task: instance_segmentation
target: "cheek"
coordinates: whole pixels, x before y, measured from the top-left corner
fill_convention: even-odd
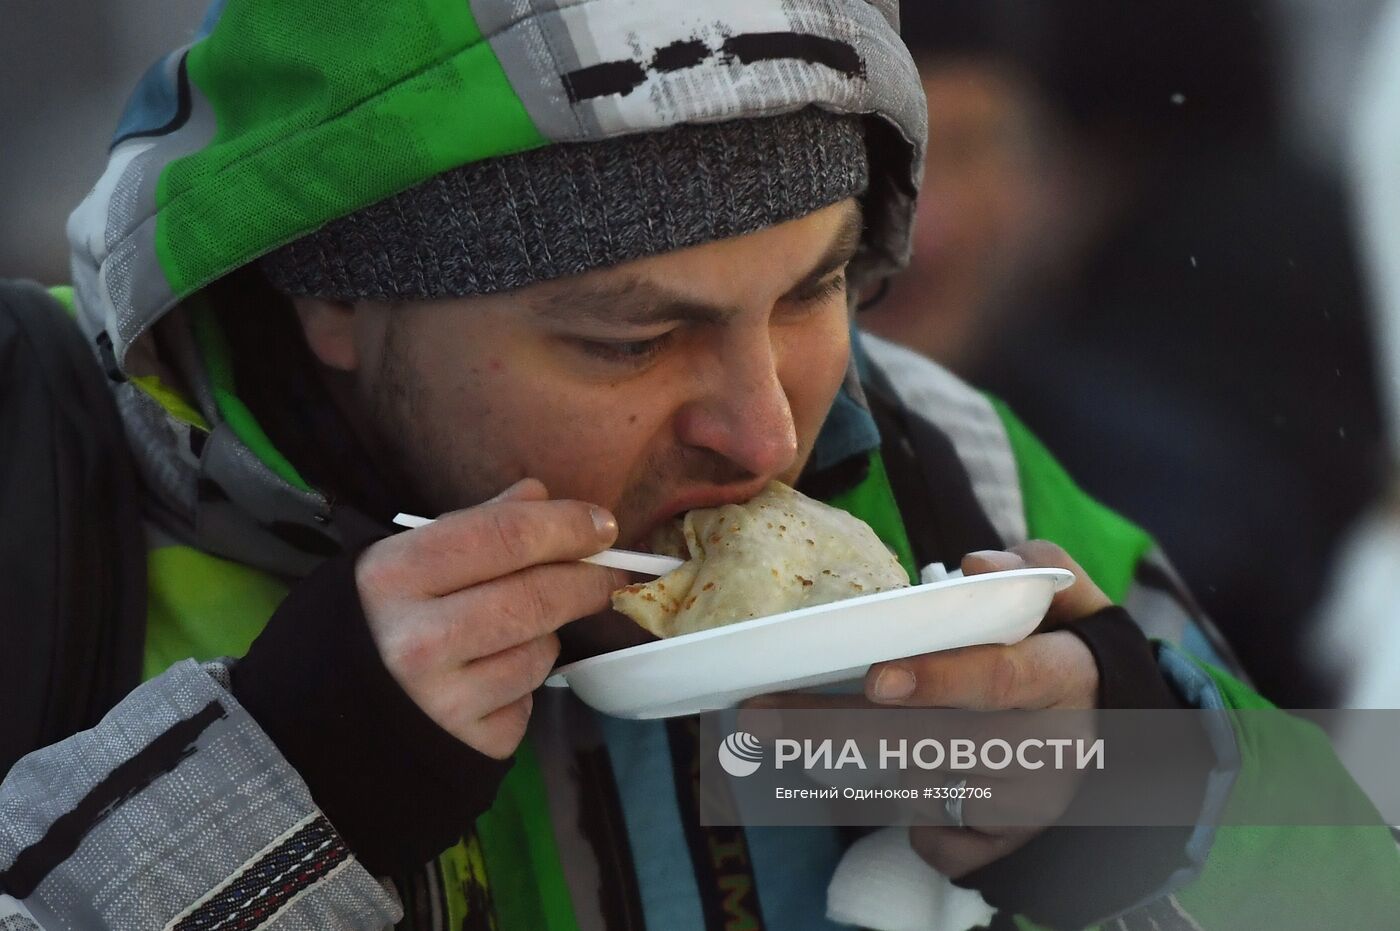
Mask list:
[[[780,377],[791,405],[801,448],[809,450],[845,377],[849,356],[849,334],[845,310],[827,316],[813,325],[782,337]]]
[[[519,474],[540,478],[555,497],[577,498],[610,507],[618,505],[628,481],[648,458],[670,420],[664,392],[651,387],[629,384],[581,384],[575,380],[544,377],[536,368],[531,378],[515,379],[508,366],[488,379],[487,393],[493,398],[489,429],[509,451],[509,457]]]

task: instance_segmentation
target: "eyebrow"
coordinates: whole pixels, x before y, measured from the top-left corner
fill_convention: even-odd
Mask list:
[[[571,323],[589,322],[617,324],[643,325],[677,321],[719,325],[739,313],[739,308],[696,301],[649,280],[628,276],[623,279],[594,284],[563,286],[532,301],[534,310],[544,318]],[[863,229],[863,214],[858,204],[848,210],[822,255],[784,297],[792,297],[811,287],[850,261],[858,249]]]

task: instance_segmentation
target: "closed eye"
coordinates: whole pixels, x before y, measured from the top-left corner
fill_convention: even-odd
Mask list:
[[[604,340],[577,338],[569,341],[587,355],[606,362],[628,365],[640,365],[649,361],[667,346],[672,338],[672,331],[658,336],[641,340]]]
[[[846,278],[844,269],[814,284],[802,287],[791,294],[790,300],[804,304],[818,304],[845,293],[846,287]]]

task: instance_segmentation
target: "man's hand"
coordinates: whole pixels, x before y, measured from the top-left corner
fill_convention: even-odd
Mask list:
[[[1057,567],[1076,572],[1076,584],[1056,595],[1037,633],[1016,644],[980,646],[913,657],[875,665],[868,672],[865,686],[867,698],[878,704],[911,707],[938,707],[985,710],[1093,709],[1097,704],[1099,675],[1091,652],[1077,636],[1057,629],[1111,605],[1111,601],[1060,547],[1041,540],[1014,546],[1009,552],[991,551],[970,554],[961,561],[965,576],[1020,568]],[[944,874],[956,878],[1005,856],[1028,842],[1040,829],[1020,828],[976,828],[975,803],[969,803],[964,809],[969,828],[941,827],[911,827],[911,844],[924,860]]]
[[[895,660],[872,666],[865,680],[865,696],[794,693],[762,696],[745,704],[749,709],[857,709],[870,706],[959,709],[972,711],[1089,710],[1097,706],[1099,675],[1092,653],[1078,637],[1060,628],[1112,605],[1110,601],[1059,546],[1035,540],[1003,551],[988,551],[966,555],[961,564],[965,575],[1034,567],[1063,567],[1076,573],[1076,584],[1056,595],[1036,633],[1017,644],[976,646]],[[1011,853],[1034,837],[1042,828],[998,826],[1010,823],[1049,825],[1062,815],[1080,782],[1078,771],[1036,775],[1029,786],[1012,784],[1003,773],[991,800],[969,799],[961,807],[965,827],[911,827],[911,843],[921,856],[941,873],[956,878]],[[822,736],[831,736],[833,718],[826,718]],[[1069,719],[1075,726],[1092,727],[1092,720]],[[749,719],[751,728],[765,730],[760,719]],[[969,774],[969,783],[977,783],[988,774]],[[838,732],[849,733],[858,726],[854,722]],[[1064,726],[1067,718],[1059,718],[1055,726]]]
[[[438,725],[479,752],[500,760],[510,756],[523,737],[532,708],[532,694],[548,675],[559,652],[558,627],[607,607],[610,593],[629,582],[625,573],[576,561],[610,547],[617,535],[616,519],[602,508],[579,501],[550,500],[542,483],[527,478],[484,504],[442,516],[432,524],[379,541],[364,552],[356,565],[356,584],[372,636],[385,666],[412,700]]]
[[[1074,635],[1056,629],[1110,606],[1111,602],[1060,547],[1043,541],[1032,541],[1004,551],[987,551],[965,555],[961,565],[965,575],[1039,567],[1066,568],[1076,573],[1076,584],[1056,594],[1036,634],[1016,644],[977,646],[891,661],[870,667],[864,688],[870,700],[884,705],[958,708],[971,710],[1076,709],[1095,708],[1099,677],[1088,648]]]

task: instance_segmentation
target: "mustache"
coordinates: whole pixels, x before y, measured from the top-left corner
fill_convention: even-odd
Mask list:
[[[758,476],[715,451],[703,448],[685,447],[665,456],[655,457],[666,462],[647,462],[647,472],[651,475],[664,476],[674,483],[693,484],[708,484],[720,486],[748,484],[755,480]]]
[[[644,463],[640,475],[622,497],[620,510],[634,521],[633,527],[622,527],[624,539],[634,540],[644,528],[635,525],[635,521],[643,520],[655,513],[656,508],[678,488],[693,485],[704,485],[721,487],[751,485],[758,476],[714,451],[700,448],[684,448],[648,458]]]

